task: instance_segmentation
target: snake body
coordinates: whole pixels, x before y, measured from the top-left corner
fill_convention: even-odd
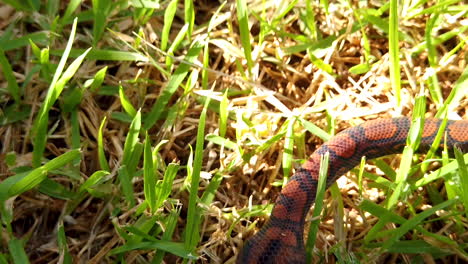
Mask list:
[[[391,154],[400,153],[405,145],[411,123],[410,118],[381,119],[368,121],[358,126],[347,129],[339,133],[315,151],[307,162],[298,170],[284,187],[277,199],[269,220],[254,236],[247,240],[237,260],[238,264],[283,263],[305,263],[306,259],[303,235],[306,214],[315,200],[317,188],[321,154],[322,155],[329,151],[329,166],[327,180],[327,188],[340,176],[359,164],[362,156],[371,159]],[[447,136],[444,143],[451,149],[457,144],[464,153],[468,152],[468,119],[459,121],[448,121],[445,130]],[[438,119],[425,119],[419,150],[429,149],[434,140],[442,121]]]

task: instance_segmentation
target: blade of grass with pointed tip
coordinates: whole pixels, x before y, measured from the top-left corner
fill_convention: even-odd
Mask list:
[[[167,45],[169,41],[169,35],[172,24],[177,8],[178,0],[172,0],[167,6],[164,13],[164,21],[163,28],[161,34],[161,39],[160,48],[162,51],[166,51]]]
[[[311,122],[306,120],[302,118],[299,118],[299,119],[301,123],[307,131],[308,131],[314,135],[319,137],[320,138],[324,141],[328,141],[332,136],[328,133],[326,132],[322,129]]]
[[[108,17],[110,10],[112,2],[109,0],[91,0],[92,4],[93,18],[93,45],[95,48],[98,42],[101,38],[105,30],[107,23],[106,21]]]
[[[329,154],[328,151],[325,155],[321,156],[320,168],[319,172],[319,176],[317,188],[313,213],[313,221],[311,222],[307,240],[306,245],[306,251],[307,263],[311,263],[312,257],[312,251],[314,247],[316,240],[319,227],[320,223],[320,216],[323,206],[323,199],[325,194],[327,182],[328,173],[329,165]]]
[[[244,55],[247,62],[247,66],[249,75],[251,75],[253,66],[252,55],[252,49],[250,41],[250,31],[248,23],[248,11],[247,4],[246,0],[236,0],[237,20],[238,18],[240,37],[242,46],[244,51]]]
[[[128,132],[124,145],[123,153],[122,164],[126,166],[129,166],[132,157],[134,153],[136,144],[137,144],[139,135],[141,128],[141,115],[140,111],[137,111],[137,112],[133,119]]]
[[[255,149],[255,153],[260,153],[268,149],[274,144],[278,142],[285,136],[287,127],[287,122],[284,122],[278,131],[280,131],[275,135],[271,137],[266,141]],[[236,146],[239,146],[243,144],[238,143],[240,144],[236,144]]]
[[[42,166],[35,169],[30,172],[23,178],[18,181],[12,185],[8,191],[9,196],[13,196],[18,195],[33,188],[43,181],[47,177],[47,173],[53,170],[59,169],[67,164],[80,157],[82,151],[78,150],[71,150],[53,159],[46,163]]]
[[[97,137],[98,143],[98,157],[100,168],[106,171],[110,171],[110,167],[109,166],[105,155],[103,139],[103,129],[106,122],[107,117],[104,117],[100,125],[98,132],[98,139]]]
[[[45,45],[49,44],[48,43],[49,37],[49,33],[47,32],[36,32],[14,39],[6,39],[2,41],[0,41],[1,46],[4,51],[8,51],[18,49],[24,47],[26,47],[30,45],[30,41],[33,41],[35,43],[39,43]]]
[[[229,101],[227,95],[227,90],[226,90],[220,103],[219,109],[219,135],[220,137],[224,137],[226,133],[227,127],[228,113],[228,109]]]
[[[90,85],[90,89],[92,92],[96,91],[101,87],[107,72],[108,66],[105,66],[96,73]]]
[[[46,98],[39,111],[39,114],[36,118],[33,129],[33,143],[34,147],[33,152],[33,165],[36,167],[40,165],[41,163],[42,156],[44,152],[47,139],[47,129],[49,118],[48,114],[50,110],[60,94],[62,93],[63,89],[68,82],[73,76],[76,72],[86,56],[86,52],[73,61],[71,65],[65,71],[57,82],[49,88]]]
[[[150,140],[147,131],[145,136],[144,151],[143,172],[144,180],[144,191],[145,199],[153,215],[157,208],[156,205],[156,175],[153,167],[152,150],[151,152]]]
[[[66,23],[66,21],[70,20],[74,12],[78,7],[81,4],[82,0],[70,0],[67,5],[66,8],[65,12],[59,22],[59,24],[65,25]]]
[[[399,25],[398,4],[398,0],[390,0],[389,30],[389,43],[390,65],[390,77],[391,83],[395,93],[397,106],[400,106],[401,100],[401,84],[400,71],[400,67],[399,36]]]
[[[190,187],[189,202],[188,209],[187,222],[185,230],[185,249],[193,252],[200,239],[200,233],[199,235],[200,225],[199,227],[201,211],[198,207],[199,198],[198,196],[198,192],[200,181],[200,175],[202,166],[203,158],[203,148],[204,144],[206,119],[207,111],[210,98],[207,98],[199,120],[197,134],[195,151],[195,155],[193,165],[192,180],[191,178]]]
[[[147,57],[139,53],[133,52],[113,50],[93,49],[87,54],[86,58],[90,60],[114,61],[135,61],[148,62],[149,60]],[[69,54],[69,57],[74,58],[80,56],[86,50],[82,49],[72,49]],[[59,56],[63,54],[65,50],[56,49],[50,50],[50,54]]]
[[[167,68],[168,66],[168,71],[173,64],[173,61],[172,56],[174,56],[174,52],[178,49],[179,45],[181,44],[184,39],[184,37],[188,34],[189,24],[186,23],[179,31],[174,40],[169,48],[167,52],[166,63]]]
[[[130,115],[133,119],[136,116],[137,112],[135,108],[133,106],[130,101],[126,96],[124,92],[123,88],[121,84],[119,84],[119,96],[121,104],[126,113]]]
[[[163,205],[164,201],[168,198],[172,191],[174,180],[180,167],[180,165],[175,163],[169,163],[165,171],[163,180],[157,184],[156,201],[156,205],[158,208]]]
[[[392,181],[396,181],[396,172],[389,164],[384,161],[380,159],[378,159],[374,161],[374,163],[384,174],[384,175]]]
[[[426,70],[431,72],[430,76],[427,81],[428,82],[429,90],[431,97],[438,107],[442,106],[443,101],[441,89],[439,83],[437,76],[436,69],[438,66],[436,48],[433,44],[433,30],[440,14],[436,11],[430,17],[426,25],[425,34],[426,46],[428,54],[428,59],[430,68]]]
[[[112,255],[138,250],[162,250],[183,258],[187,259],[196,260],[198,255],[193,252],[186,250],[183,243],[177,242],[166,241],[156,240],[158,241],[142,242],[135,243],[133,244],[127,243],[124,245],[113,249],[108,253]]]
[[[409,173],[411,169],[413,155],[418,148],[420,143],[424,125],[425,101],[425,96],[420,96],[416,98],[415,109],[413,113],[413,121],[409,130],[407,138],[407,144],[403,150],[400,168],[397,172],[395,182],[397,185],[395,190],[387,201],[387,207],[391,208],[397,204],[409,189],[404,187],[408,186],[407,179]]]
[[[358,179],[358,189],[360,198],[362,198],[363,182],[364,168],[366,164],[366,157],[364,156],[360,158],[362,159],[361,160],[359,168]]]
[[[84,59],[89,49],[76,59],[72,63],[67,69],[63,72],[68,55],[72,45],[76,30],[76,25],[77,21],[75,19],[66,48],[57,68],[45,99],[34,122],[34,125],[32,131],[32,137],[34,149],[33,150],[33,166],[38,167],[41,163],[42,156],[45,149],[45,146],[47,139],[48,113],[62,91],[65,85],[76,72]]]
[[[185,24],[189,25],[188,26],[188,33],[187,35],[190,42],[192,35],[192,34],[194,27],[195,17],[195,13],[193,0],[184,0],[184,16]]]
[[[110,172],[108,171],[100,170],[95,172],[80,186],[79,191],[80,193],[85,191],[100,182],[102,178],[110,174]]]
[[[38,191],[48,196],[59,199],[66,200],[71,200],[75,199],[76,195],[76,193],[72,192],[67,188],[63,185],[46,177],[43,181],[41,181],[38,187]],[[81,159],[77,158],[78,162]]]
[[[232,150],[236,150],[238,147],[235,143],[223,137],[214,135],[207,135],[205,139],[216,144]]]

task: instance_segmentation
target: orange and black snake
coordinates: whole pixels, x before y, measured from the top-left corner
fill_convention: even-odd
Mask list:
[[[411,118],[404,118],[382,119],[368,121],[358,126],[347,129],[339,133],[315,151],[307,162],[298,170],[284,187],[277,199],[269,219],[259,232],[245,242],[244,246],[237,260],[238,264],[283,263],[305,263],[306,259],[303,235],[306,214],[315,200],[317,188],[321,155],[329,152],[329,167],[327,179],[327,188],[340,176],[359,164],[362,156],[371,159],[391,154],[400,153],[405,145],[411,123]],[[468,119],[458,121],[448,121],[445,129],[446,137],[445,143],[450,150],[457,145],[464,153],[468,152]],[[423,132],[419,149],[428,149],[434,141],[442,120],[438,119],[425,119]]]

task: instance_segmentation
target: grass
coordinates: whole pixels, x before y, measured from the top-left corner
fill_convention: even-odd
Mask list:
[[[233,263],[245,240],[261,227],[271,211],[275,198],[294,171],[314,150],[341,130],[371,119],[411,115],[414,121],[404,154],[364,162],[330,188],[330,192],[320,191],[316,210],[309,215],[308,258],[315,262],[362,263],[455,263],[468,261],[466,228],[468,197],[467,169],[468,154],[458,153],[452,159],[446,150],[435,151],[446,135],[441,132],[426,156],[417,154],[423,118],[434,116],[445,119],[468,119],[467,17],[468,6],[461,0],[429,1],[354,2],[350,1],[233,1],[218,3],[206,1],[72,1],[66,6],[57,1],[2,1],[0,8],[0,263]]]

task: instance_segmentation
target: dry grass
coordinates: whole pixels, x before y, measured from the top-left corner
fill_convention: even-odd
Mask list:
[[[279,18],[281,4],[271,1],[248,1],[253,67],[249,75],[241,41],[235,3],[230,1],[217,13],[220,4],[209,1],[195,1],[195,25],[190,39],[186,37],[170,58],[161,52],[161,34],[167,2],[143,23],[142,9],[113,7],[107,17],[106,29],[94,49],[137,52],[150,59],[146,61],[107,59],[98,56],[86,58],[49,113],[47,141],[42,159],[44,163],[74,148],[74,125],[78,128],[81,159],[47,175],[49,180],[61,185],[67,192],[61,196],[41,185],[3,201],[0,249],[0,263],[19,261],[12,256],[10,240],[20,238],[31,263],[111,263],[115,262],[142,263],[154,262],[155,250],[141,249],[111,255],[111,250],[129,244],[129,240],[144,240],[123,227],[136,227],[160,240],[169,224],[170,215],[176,212],[177,225],[168,240],[178,242],[185,241],[191,182],[187,178],[187,169],[191,170],[200,119],[206,98],[212,98],[206,116],[204,135],[213,135],[225,140],[225,145],[207,137],[203,146],[198,196],[213,195],[207,204],[200,202],[200,238],[196,245],[197,263],[233,263],[245,239],[261,226],[269,209],[248,213],[247,206],[271,204],[280,191],[284,172],[284,136],[277,137],[285,121],[297,117],[308,120],[331,134],[370,119],[411,115],[416,95],[428,95],[426,117],[433,116],[441,106],[428,91],[430,75],[435,70],[443,99],[447,97],[466,69],[468,51],[466,29],[468,23],[466,4],[452,2],[449,8],[439,11],[439,21],[433,31],[434,38],[448,32],[461,31],[446,41],[435,45],[437,68],[430,68],[427,48],[414,52],[425,40],[426,27],[431,15],[419,12],[437,3],[429,2],[416,9],[404,10],[399,24],[403,39],[400,43],[402,92],[399,105],[389,72],[388,36],[379,26],[363,19],[362,30],[352,30],[360,4],[379,10],[386,2],[348,2],[330,2],[329,14],[317,0],[312,3],[315,17],[316,34],[306,27],[306,1],[298,1],[292,10]],[[4,180],[33,167],[32,129],[60,56],[52,51],[64,49],[71,29],[71,23],[65,23],[58,35],[48,31],[53,19],[43,11],[25,12],[0,3],[0,37],[11,29],[10,41],[35,32],[47,32],[50,37],[34,42],[42,49],[48,46],[51,50],[50,63],[44,63],[39,74],[34,68],[38,63],[29,44],[6,50],[7,39],[0,41],[21,90],[21,101],[14,110],[20,119],[8,123],[4,117],[16,115],[6,112],[15,101],[7,89],[7,78],[0,73],[0,116],[5,123],[0,126],[0,180]],[[419,263],[460,263],[467,260],[466,215],[454,209],[442,212],[457,218],[424,223],[424,229],[456,242],[460,247],[446,248],[446,256],[384,252],[363,245],[362,239],[379,219],[359,208],[360,199],[365,198],[380,204],[388,193],[375,187],[370,180],[364,180],[363,194],[360,196],[355,174],[338,181],[342,198],[327,194],[316,244],[315,261],[326,263]],[[143,157],[137,161],[136,175],[132,180],[134,207],[124,196],[119,178],[124,148],[132,118],[122,107],[117,86],[122,85],[126,96],[133,106],[144,114],[149,113],[179,66],[183,65],[191,42],[206,38],[208,33],[211,41],[191,65],[188,75],[194,78],[190,85],[186,78],[170,98],[159,120],[147,130],[153,147],[163,140],[167,140],[154,158],[160,180],[171,161],[181,166],[172,185],[169,197],[153,216],[147,209],[142,215],[140,206],[144,203]],[[111,172],[91,191],[77,195],[80,186],[95,172],[103,169],[98,160],[98,131],[104,117],[108,118],[103,128],[104,150]],[[305,159],[324,141],[297,123],[294,127],[295,145],[293,159]],[[87,49],[93,44],[92,19],[86,17],[92,2],[83,2],[74,13],[83,17],[78,26],[73,49]],[[417,189],[392,212],[406,218],[412,218],[410,204],[416,204],[416,212],[433,204],[426,189]],[[463,95],[449,113],[450,118],[468,119],[468,89],[465,84]],[[169,45],[184,26],[184,6],[180,2],[169,35]],[[94,90],[85,87],[85,81],[91,79],[104,66],[108,66],[103,85]],[[228,119],[225,136],[220,134],[220,103],[226,90]],[[423,240],[435,247],[443,248],[448,246],[431,237],[409,233],[405,239]],[[82,90],[76,110],[66,111],[72,91]],[[368,62],[369,71],[358,74],[350,72],[350,68]],[[183,258],[167,253],[164,257],[164,263],[183,263]],[[439,181],[430,186],[446,199],[444,183]],[[207,50],[207,87],[202,83],[203,61]],[[58,229],[64,226],[66,251],[61,247]],[[337,39],[318,48],[314,43],[332,37]],[[375,16],[376,21],[385,21],[389,15],[387,11]],[[398,157],[386,158],[391,167],[398,167]],[[369,49],[366,55],[363,33],[368,38]],[[63,14],[66,6],[61,3],[57,14]],[[216,13],[212,29],[206,27]],[[344,203],[344,210],[340,211],[336,201]],[[307,44],[308,51],[294,49]],[[260,32],[266,32],[261,43],[258,37]],[[368,165],[370,172],[383,173]],[[209,184],[220,180],[219,188]],[[139,142],[144,142],[144,133],[140,133]],[[271,25],[259,22],[260,17]],[[396,226],[387,224],[386,230]]]

